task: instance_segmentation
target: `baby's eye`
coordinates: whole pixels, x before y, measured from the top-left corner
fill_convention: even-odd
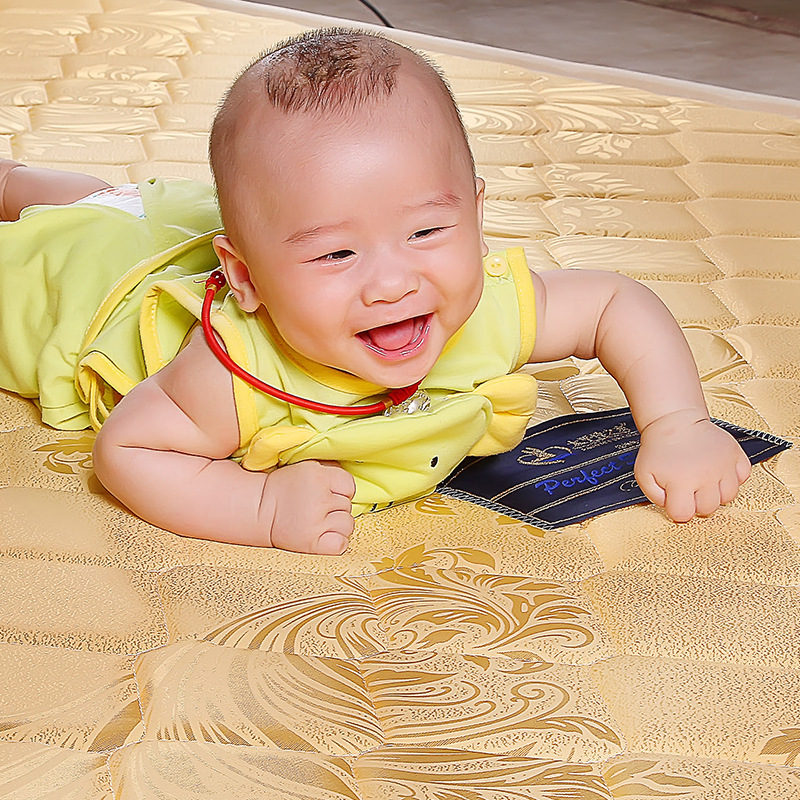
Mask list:
[[[339,250],[327,254],[314,260],[321,261],[336,261],[344,259],[349,257],[354,254],[352,250]]]
[[[432,228],[423,229],[414,233],[410,238],[411,240],[416,239],[420,239],[425,238],[439,231],[444,229],[440,227],[434,227]]]

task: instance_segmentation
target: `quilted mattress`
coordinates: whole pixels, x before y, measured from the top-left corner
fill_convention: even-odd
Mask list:
[[[0,392],[0,798],[78,800],[302,798],[306,800],[611,800],[798,800],[800,791],[800,456],[797,446],[758,466],[736,500],[709,519],[674,525],[654,506],[633,506],[551,532],[439,494],[361,520],[344,557],[307,556],[182,539],[141,522],[106,494],[92,473],[92,435],[44,428],[31,402]],[[711,414],[737,424],[800,440],[800,104],[393,31],[391,35],[429,53],[449,75],[488,189],[486,233],[493,250],[521,244],[537,269],[596,268],[618,271],[648,283],[680,320],[698,362]],[[207,127],[221,93],[251,56],[282,37],[331,20],[243,2],[192,3],[167,0],[0,0],[0,155],[39,165],[85,169],[115,184],[163,175],[206,179]],[[625,405],[618,387],[596,362],[565,361],[533,368],[540,381],[538,420]]]

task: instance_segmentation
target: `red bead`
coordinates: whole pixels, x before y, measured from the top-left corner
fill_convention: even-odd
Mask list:
[[[206,282],[206,289],[211,289],[218,290],[225,286],[226,282],[225,276],[221,270],[216,270],[211,273]]]

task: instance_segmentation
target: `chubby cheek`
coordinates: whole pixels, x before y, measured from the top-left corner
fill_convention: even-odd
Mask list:
[[[331,283],[321,278],[319,281],[297,281],[290,287],[286,287],[285,291],[274,296],[267,308],[278,330],[289,345],[306,355],[313,355],[308,350],[316,350],[329,344],[334,344],[335,337],[340,336],[346,320],[346,303],[340,295],[324,284]]]

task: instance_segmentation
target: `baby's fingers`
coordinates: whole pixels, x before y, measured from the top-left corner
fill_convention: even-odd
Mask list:
[[[316,543],[315,553],[321,555],[340,555],[346,551],[349,542],[348,538],[338,533],[330,532],[326,532],[321,535]]]
[[[743,481],[740,477],[738,470],[723,477],[719,483],[719,488],[720,504],[726,504],[735,498],[738,492],[740,486]]]
[[[353,476],[343,468],[336,461],[321,461],[320,464],[329,469],[326,470],[330,483],[330,491],[335,494],[341,495],[352,500],[355,493],[355,482]]]
[[[340,555],[347,549],[350,537],[354,530],[354,519],[349,511],[333,511],[327,515],[325,523],[328,528],[317,540],[315,553],[325,555]]]
[[[752,470],[752,465],[748,457],[742,452],[737,460],[736,467],[736,472],[740,486],[750,477]]]
[[[721,503],[719,484],[713,484],[708,486],[704,486],[695,491],[694,498],[695,513],[699,516],[703,517],[707,517],[713,514],[719,507]]]
[[[695,493],[687,489],[682,489],[672,488],[667,494],[666,501],[664,505],[664,509],[666,513],[674,522],[683,523],[690,521],[694,516],[696,512],[696,506]]]
[[[664,507],[666,500],[666,492],[658,483],[652,473],[646,472],[641,474],[636,474],[636,480],[646,497],[654,504],[660,507]]]

